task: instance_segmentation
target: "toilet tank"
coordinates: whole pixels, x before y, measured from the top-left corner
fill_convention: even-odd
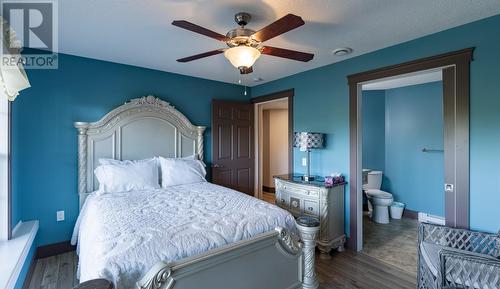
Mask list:
[[[366,185],[364,185],[364,188],[365,190],[370,189],[375,189],[380,190],[382,182],[383,171],[370,171],[368,174],[368,181]]]
[[[362,172],[362,183],[364,187],[368,182],[368,173],[372,171],[371,169],[363,169]]]

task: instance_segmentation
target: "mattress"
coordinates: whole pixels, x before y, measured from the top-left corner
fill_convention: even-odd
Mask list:
[[[100,195],[92,194],[88,197],[77,220],[72,239],[73,244],[78,243],[79,266],[78,271],[80,282],[98,278],[105,278],[113,282],[117,288],[136,288],[136,283],[157,261],[170,262],[192,256],[239,241],[244,240],[274,229],[279,226],[295,231],[295,223],[292,215],[278,207],[236,191],[206,182],[175,186],[164,189],[126,192]]]

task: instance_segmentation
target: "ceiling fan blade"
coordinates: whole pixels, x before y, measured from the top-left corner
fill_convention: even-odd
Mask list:
[[[301,26],[305,24],[305,23],[301,17],[293,14],[288,14],[253,34],[253,38],[261,42],[265,41],[287,32]]]
[[[230,39],[228,37],[208,29],[192,23],[184,20],[177,20],[172,22],[172,25],[191,31],[197,33],[213,38],[220,41],[224,41],[224,42]]]
[[[264,46],[262,50],[262,54],[285,58],[304,62],[307,62],[313,59],[314,55],[314,54],[285,49],[268,46]]]
[[[241,67],[240,69],[239,67],[240,74],[249,74],[253,72],[253,67]]]
[[[199,54],[183,58],[179,59],[176,60],[179,62],[187,62],[210,56],[219,54],[224,52],[224,49],[217,49],[219,50],[215,50]]]

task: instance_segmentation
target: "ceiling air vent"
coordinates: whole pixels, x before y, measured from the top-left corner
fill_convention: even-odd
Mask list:
[[[352,49],[347,47],[342,47],[344,48],[338,48],[333,50],[332,53],[333,55],[338,56],[344,56],[349,54],[352,53],[353,50]]]

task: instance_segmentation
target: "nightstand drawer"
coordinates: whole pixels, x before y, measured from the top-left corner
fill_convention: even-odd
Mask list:
[[[304,200],[304,206],[303,210],[304,214],[306,214],[314,216],[319,217],[319,203],[314,201]]]
[[[288,183],[284,183],[282,182],[278,184],[278,189],[289,194],[297,194],[305,196],[316,197],[320,196],[319,195],[319,190],[314,188],[297,185],[293,185]]]
[[[290,199],[289,195],[285,192],[281,191],[280,194],[281,197],[276,199],[276,204],[279,206],[288,210],[290,206]]]
[[[282,208],[283,208],[298,216],[299,216],[301,212],[302,202],[300,198],[299,199],[297,195],[291,195],[284,191],[280,191],[280,198],[276,200],[276,204]]]

